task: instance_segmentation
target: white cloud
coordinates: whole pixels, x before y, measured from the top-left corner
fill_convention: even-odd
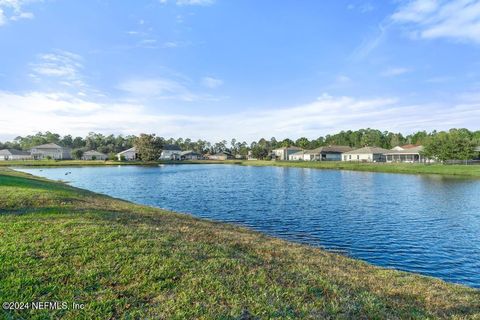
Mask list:
[[[211,77],[204,77],[201,82],[203,86],[212,89],[219,87],[224,84],[223,80],[217,78]]]
[[[143,132],[157,133],[162,136],[187,137],[215,140],[235,137],[244,140],[255,140],[261,137],[296,138],[303,136],[311,138],[344,130],[369,127],[406,133],[418,130],[446,129],[453,127],[464,127],[476,129],[480,120],[480,100],[461,100],[451,105],[444,104],[404,105],[395,99],[389,98],[358,99],[350,97],[335,97],[324,95],[317,100],[308,104],[281,109],[232,113],[195,116],[174,113],[166,114],[153,113],[141,103],[125,103],[116,101],[105,103],[96,102],[86,98],[62,93],[48,93],[34,92],[22,94],[7,92],[0,92],[0,137],[30,134],[40,131],[50,130],[65,134],[84,135],[91,131],[107,133],[137,134]]]
[[[83,58],[79,55],[63,50],[56,50],[52,52],[41,54],[37,56],[37,61],[31,65],[32,69],[30,76],[34,81],[47,83],[51,82],[56,85],[60,84],[69,87],[86,87],[81,72],[83,68]]]
[[[394,22],[408,25],[413,36],[415,37],[428,39],[441,38],[448,38],[456,40],[480,43],[480,0],[450,0],[446,1],[430,0],[414,0],[408,2],[401,7],[391,17]]]
[[[385,77],[393,77],[401,75],[406,73],[411,72],[411,69],[402,67],[392,67],[383,71],[381,75]]]
[[[34,14],[30,12],[23,11],[23,7],[29,3],[34,2],[39,0],[0,0],[0,26],[5,25],[9,19],[10,20],[15,21],[23,19],[34,19]]]

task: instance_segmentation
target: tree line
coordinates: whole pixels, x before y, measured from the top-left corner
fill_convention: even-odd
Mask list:
[[[145,159],[154,159],[165,145],[177,145],[183,150],[192,150],[201,154],[227,152],[245,157],[250,151],[253,157],[260,159],[267,159],[273,149],[282,147],[295,146],[304,149],[313,149],[324,146],[333,145],[343,145],[358,148],[366,146],[375,146],[387,149],[400,145],[408,144],[425,145],[424,155],[433,158],[443,161],[452,159],[465,160],[475,157],[474,148],[480,144],[480,131],[471,131],[467,129],[451,129],[447,131],[419,131],[409,135],[367,128],[358,130],[349,130],[330,135],[322,136],[316,139],[310,139],[303,137],[294,140],[288,139],[278,140],[274,137],[267,139],[263,138],[249,143],[233,138],[229,143],[225,140],[214,142],[199,139],[195,141],[188,138],[163,138],[152,134],[130,135],[107,135],[91,132],[85,137],[68,135],[62,136],[56,133],[48,132],[40,132],[34,135],[20,136],[11,141],[0,143],[0,149],[9,148],[27,150],[34,146],[49,143],[55,143],[61,146],[71,148],[73,156],[79,159],[84,151],[95,150],[107,154],[112,158],[119,152],[135,146],[141,150],[140,156]]]

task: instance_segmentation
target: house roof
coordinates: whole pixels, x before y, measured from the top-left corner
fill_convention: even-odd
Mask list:
[[[107,156],[106,154],[99,152],[95,150],[89,150],[84,153],[84,157],[85,155],[90,156]]]
[[[410,148],[409,148],[402,150],[391,150],[386,153],[384,153],[389,155],[402,154],[418,154],[423,150],[423,146],[419,145],[421,146],[417,146]]]
[[[402,145],[401,148],[404,149],[411,149],[416,148],[422,145],[416,144],[405,144],[407,145]]]
[[[0,155],[30,155],[30,152],[14,149],[2,149],[4,150],[0,150]]]
[[[180,153],[181,156],[190,155],[190,154],[195,155],[200,155],[200,154],[192,150],[186,150],[188,151],[184,151]]]
[[[182,151],[181,150],[181,149],[178,145],[168,144],[167,144],[163,146],[163,150]]]
[[[303,149],[295,146],[288,146],[290,147],[285,147],[273,149],[272,151],[281,150],[301,150]]]
[[[48,144],[44,144],[32,147],[32,149],[57,149],[62,148],[62,147],[54,143],[46,143]]]
[[[290,156],[299,155],[304,155],[305,153],[303,150],[301,151],[299,151],[292,154],[290,154]]]
[[[120,155],[130,152],[136,152],[136,148],[134,147],[131,148],[120,152],[116,155]]]
[[[347,154],[383,154],[391,152],[391,150],[389,150],[373,146],[372,147],[366,146],[368,147],[365,147],[347,152],[344,153]]]

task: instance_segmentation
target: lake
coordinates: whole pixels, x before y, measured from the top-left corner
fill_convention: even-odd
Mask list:
[[[410,175],[294,168],[223,165],[166,165],[155,167],[129,166],[107,167],[31,168],[22,168],[18,170],[56,180],[66,180],[74,186],[143,204],[191,214],[199,217],[239,224],[277,237],[321,247],[357,258],[379,266],[420,273],[453,282],[480,288],[480,180],[420,175]]]

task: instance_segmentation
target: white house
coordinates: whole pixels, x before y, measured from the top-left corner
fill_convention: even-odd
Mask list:
[[[180,159],[183,160],[198,160],[202,158],[201,154],[197,153],[192,150],[187,150],[189,151],[184,151],[180,153]]]
[[[305,151],[301,150],[301,151],[296,152],[289,155],[288,158],[289,161],[303,161],[305,156]]]
[[[419,162],[430,162],[431,160],[424,157],[421,153],[424,147],[420,145],[419,146],[413,145],[406,145],[404,146],[398,146],[389,151],[390,152],[385,153],[386,161],[390,163],[393,162],[416,163]]]
[[[377,147],[365,147],[362,148],[346,152],[342,154],[342,161],[347,161],[368,162],[385,162],[385,154],[392,150],[389,150]]]
[[[71,159],[71,150],[68,148],[64,148],[56,144],[52,143],[48,143],[31,148],[30,151],[32,158],[36,160],[45,159],[51,159],[58,160]]]
[[[118,153],[116,156],[119,161],[121,160],[125,160],[129,161],[136,160],[138,159],[138,155],[135,147],[133,147],[131,148]]]
[[[2,149],[4,150],[0,150],[0,161],[15,160],[31,160],[32,158],[30,152],[14,149]]]
[[[271,155],[273,160],[289,160],[289,156],[302,150],[301,148],[293,146],[289,147],[278,148],[273,150]]]
[[[162,150],[160,157],[160,160],[180,160],[181,156],[181,152],[182,152],[180,147],[176,145],[165,145]]]
[[[109,157],[105,154],[94,150],[90,150],[85,152],[82,157],[82,160],[107,160],[108,158]]]

